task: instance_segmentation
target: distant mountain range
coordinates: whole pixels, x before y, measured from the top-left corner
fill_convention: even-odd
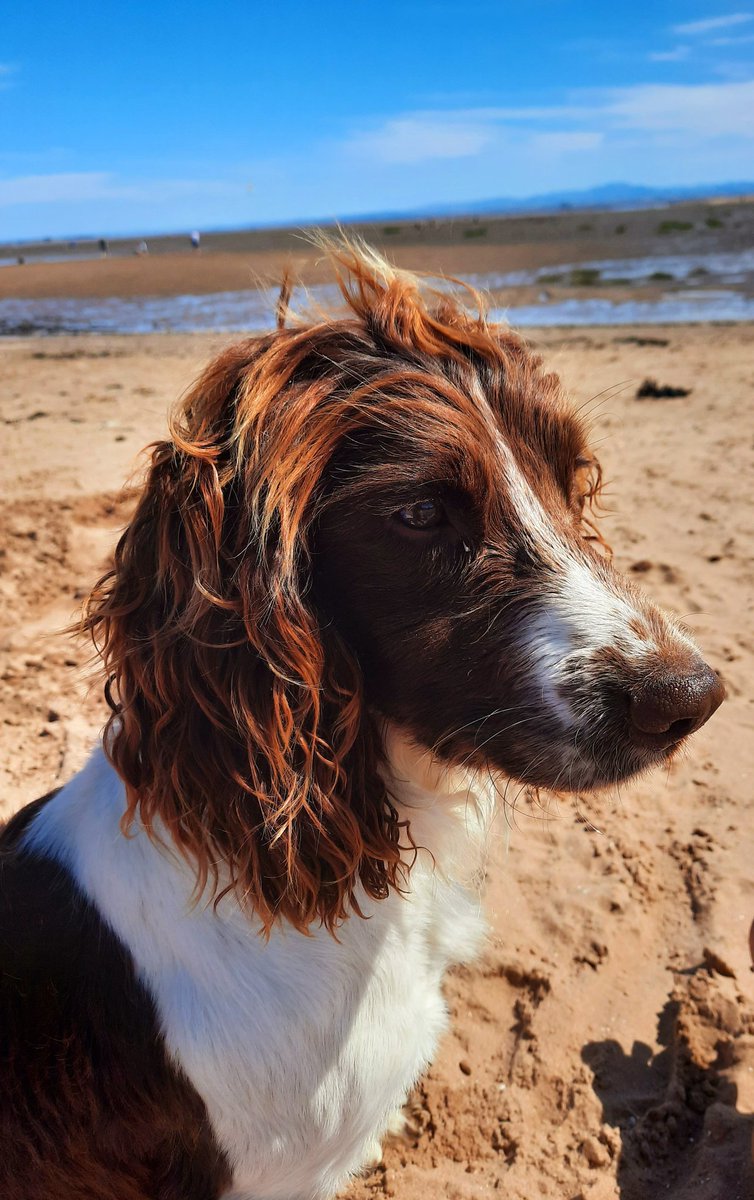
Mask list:
[[[479,214],[508,214],[601,208],[608,209],[649,207],[684,201],[754,195],[754,181],[738,181],[725,183],[670,187],[654,187],[621,182],[613,182],[586,189],[557,191],[520,198],[500,197],[481,200],[424,206],[409,210],[393,210],[345,216],[340,220],[351,223],[396,219],[443,217]]]
[[[556,191],[524,197],[499,197],[461,202],[428,204],[418,207],[343,214],[336,217],[302,217],[294,221],[277,222],[263,221],[242,228],[248,230],[293,229],[334,224],[355,225],[394,221],[486,215],[512,216],[539,213],[551,213],[594,209],[611,210],[648,208],[695,200],[754,197],[754,180],[699,185],[655,187],[622,182],[613,182],[585,189]],[[72,236],[16,239],[0,245],[14,256],[20,246],[39,246],[94,242],[101,234],[79,233]],[[111,242],[127,242],[144,238],[185,237],[185,231],[147,229],[129,233],[105,234]],[[239,226],[222,226],[206,227],[205,233],[239,232]]]

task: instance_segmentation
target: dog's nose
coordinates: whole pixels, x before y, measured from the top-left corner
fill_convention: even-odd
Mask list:
[[[642,746],[661,749],[676,743],[702,726],[725,699],[725,688],[718,674],[699,658],[694,657],[685,669],[666,670],[659,674],[653,675],[632,691],[629,704],[629,716],[632,740]]]

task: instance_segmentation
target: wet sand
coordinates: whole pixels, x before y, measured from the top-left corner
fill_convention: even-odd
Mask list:
[[[469,1200],[496,1195],[511,1200],[648,1200],[750,1200],[754,1183],[749,1162],[754,1108],[754,1020],[746,933],[754,910],[750,809],[754,775],[753,636],[750,605],[754,587],[754,469],[750,417],[754,392],[754,326],[538,331],[534,340],[566,380],[578,404],[591,402],[597,446],[609,484],[604,528],[620,563],[665,607],[683,616],[711,662],[723,671],[731,698],[673,768],[602,797],[534,801],[512,787],[499,817],[487,888],[490,939],[478,964],[453,972],[446,985],[453,1026],[434,1065],[411,1099],[409,1135],[387,1146],[383,1165],[350,1188],[348,1200]],[[6,339],[0,361],[3,443],[0,465],[0,677],[2,692],[0,763],[4,815],[67,779],[81,765],[103,719],[100,685],[87,669],[88,650],[58,633],[105,563],[130,507],[120,490],[144,445],[164,432],[166,409],[226,337],[164,335]],[[644,378],[691,390],[686,398],[638,401],[635,394]],[[124,260],[123,269],[142,270],[142,260]]]
[[[512,217],[480,216],[427,220],[398,220],[349,225],[348,229],[389,255],[397,265],[417,271],[452,275],[539,269],[600,259],[633,258],[651,255],[723,252],[734,253],[754,247],[754,200],[688,203],[634,211],[569,211]],[[306,285],[331,281],[330,268],[308,241],[304,228],[234,231],[204,234],[200,252],[192,252],[187,235],[148,238],[149,254],[135,256],[136,239],[112,240],[109,257],[97,257],[94,243],[38,243],[32,246],[0,245],[0,260],[23,253],[25,265],[0,266],[0,298],[139,296],[165,296],[242,290],[260,284],[277,285],[287,267]],[[44,256],[70,255],[70,262],[44,262]]]

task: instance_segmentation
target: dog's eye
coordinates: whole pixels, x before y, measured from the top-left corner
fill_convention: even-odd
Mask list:
[[[432,531],[445,523],[446,517],[444,507],[439,501],[427,499],[402,508],[396,514],[397,519],[403,524],[413,529],[425,531]]]

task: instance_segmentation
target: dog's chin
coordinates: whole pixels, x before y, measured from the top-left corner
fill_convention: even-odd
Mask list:
[[[512,781],[525,787],[540,788],[564,794],[607,789],[645,774],[671,761],[684,743],[680,741],[662,749],[637,746],[623,737],[614,737],[600,743],[583,736],[553,730],[553,736],[546,742],[531,738],[525,743],[516,744],[503,734],[488,739],[482,744],[444,736],[434,741],[391,722],[386,722],[384,732],[385,747],[393,776],[420,783],[427,788],[448,787],[455,772],[489,777],[494,781]]]
[[[573,793],[605,789],[643,775],[673,759],[681,743],[662,749],[645,749],[626,744],[606,747],[574,747],[573,739],[560,741],[556,738],[538,752],[534,751],[525,760],[517,754],[486,747],[484,757],[473,755],[465,759],[467,764],[514,780],[522,785],[564,793]]]

